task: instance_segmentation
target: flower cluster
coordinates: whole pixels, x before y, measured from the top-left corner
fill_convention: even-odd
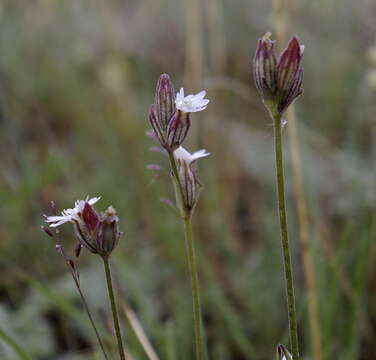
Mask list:
[[[73,223],[76,237],[80,245],[86,248],[94,254],[98,254],[104,258],[108,258],[113,250],[117,245],[122,233],[118,230],[118,224],[119,220],[115,210],[111,205],[106,211],[99,213],[98,214],[92,206],[101,198],[97,197],[91,198],[88,197],[84,200],[76,200],[74,208],[63,210],[61,215],[46,216],[45,222],[53,229],[67,222]]]
[[[204,110],[209,102],[209,100],[205,98],[206,92],[202,91],[195,95],[184,96],[184,90],[182,87],[176,95],[170,77],[166,74],[162,74],[159,79],[157,84],[155,98],[155,103],[151,105],[149,112],[149,120],[155,135],[162,147],[168,151],[173,151],[183,144],[191,125],[190,113],[197,112]]]
[[[302,83],[303,81],[303,72],[302,63],[304,46],[300,44],[297,38],[293,37],[289,42],[287,46],[282,52],[277,60],[275,49],[275,42],[270,39],[271,33],[267,33],[264,37],[260,39],[256,51],[253,62],[253,70],[256,87],[268,109],[276,111],[278,114],[282,114],[295,99],[303,93]]]
[[[201,186],[197,175],[197,171],[192,165],[198,158],[210,155],[206,150],[200,150],[191,154],[181,146],[188,135],[191,124],[190,113],[197,112],[205,110],[210,100],[205,99],[206,93],[204,90],[194,95],[192,94],[185,96],[183,87],[176,95],[170,77],[166,74],[162,74],[159,79],[156,87],[155,102],[151,105],[149,113],[149,120],[153,130],[153,135],[159,142],[162,147],[176,163],[176,173],[173,172],[178,193],[181,193],[181,199],[178,198],[178,206],[183,214],[191,213],[197,202]],[[173,164],[171,169],[174,170]]]

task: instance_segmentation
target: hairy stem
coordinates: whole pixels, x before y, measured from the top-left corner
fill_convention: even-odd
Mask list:
[[[272,115],[274,122],[275,148],[276,171],[277,175],[277,189],[280,226],[283,254],[286,285],[287,303],[291,346],[292,350],[293,360],[299,360],[298,340],[294,290],[292,268],[289,244],[287,221],[285,199],[284,175],[283,164],[282,139],[281,133],[282,119],[280,114],[273,113]]]
[[[105,258],[103,259],[105,271],[109,297],[112,311],[115,330],[120,358],[121,360],[125,360],[125,356],[121,333],[120,328],[118,314],[115,300],[112,281],[110,268],[108,259]]]

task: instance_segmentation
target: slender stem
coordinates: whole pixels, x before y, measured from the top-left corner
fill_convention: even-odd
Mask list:
[[[186,248],[188,264],[190,274],[191,282],[191,286],[193,302],[193,306],[194,324],[195,330],[196,360],[204,360],[203,347],[203,340],[201,328],[201,310],[199,290],[199,285],[195,253],[194,243],[192,233],[192,229],[191,218],[188,216],[184,218],[184,225]]]
[[[195,334],[196,360],[204,360],[203,345],[203,340],[201,324],[201,310],[199,290],[199,285],[196,261],[194,244],[192,231],[191,216],[191,211],[189,211],[184,209],[183,190],[179,178],[178,170],[175,158],[173,152],[169,152],[169,158],[172,171],[175,180],[177,184],[177,191],[176,195],[182,208],[180,209],[182,218],[184,222],[185,239],[187,260],[191,283],[193,307],[193,311]]]
[[[77,286],[77,289],[81,298],[81,300],[83,304],[91,324],[93,328],[98,342],[100,346],[104,356],[106,360],[108,360],[109,359],[106,352],[103,344],[96,326],[94,321],[85,298],[79,286]]]
[[[106,276],[107,285],[108,289],[108,293],[111,305],[115,330],[117,341],[120,358],[121,360],[125,360],[125,356],[121,333],[120,328],[119,321],[116,304],[114,294],[113,288],[110,268],[108,259],[105,258],[103,259]]]
[[[289,325],[291,346],[292,350],[293,360],[299,360],[298,338],[297,331],[297,326],[294,291],[291,259],[289,245],[287,221],[285,199],[284,177],[281,127],[282,127],[280,114],[272,114],[274,122],[275,142],[275,157],[276,161],[277,183],[278,202],[279,210],[279,215],[281,236],[284,262],[288,311]]]

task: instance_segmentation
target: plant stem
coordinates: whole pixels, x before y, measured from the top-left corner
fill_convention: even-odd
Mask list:
[[[108,360],[109,359],[106,352],[103,344],[98,331],[96,327],[95,323],[93,319],[87,303],[85,298],[80,288],[76,283],[78,291],[87,314],[91,324],[93,328],[98,342],[100,346],[104,356],[106,360]]]
[[[195,330],[196,360],[203,360],[204,357],[203,352],[203,341],[201,327],[201,310],[199,290],[199,285],[197,269],[195,254],[194,243],[192,233],[192,227],[190,215],[184,218],[184,224],[185,238],[187,257],[191,281],[191,286],[193,302],[193,306],[194,324]]]
[[[177,184],[177,201],[180,205],[181,209],[180,210],[181,216],[184,222],[185,242],[188,267],[190,275],[193,306],[193,311],[195,334],[196,360],[204,360],[203,347],[203,341],[201,323],[201,310],[199,290],[199,285],[196,261],[192,229],[191,217],[192,212],[184,209],[183,190],[179,178],[178,170],[175,158],[173,152],[169,152],[169,158],[172,171],[175,180]]]
[[[279,214],[280,226],[283,254],[285,275],[288,312],[290,336],[293,360],[299,360],[297,326],[294,291],[291,259],[289,245],[287,221],[285,199],[284,177],[283,164],[282,140],[281,131],[282,123],[281,122],[282,118],[280,114],[272,113],[272,115],[274,122],[275,146],[276,174],[277,172],[277,187]]]
[[[111,305],[115,330],[117,341],[120,358],[121,360],[125,360],[125,355],[123,346],[121,333],[120,328],[119,321],[116,304],[114,294],[113,288],[110,268],[109,264],[109,260],[106,258],[103,259],[106,276],[107,285],[108,289],[108,293]]]

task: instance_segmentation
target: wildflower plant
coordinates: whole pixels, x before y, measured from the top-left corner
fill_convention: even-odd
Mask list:
[[[55,207],[53,205],[53,215],[49,216],[45,216],[45,222],[50,226],[42,228],[47,234],[55,239],[56,245],[56,250],[62,255],[68,266],[77,288],[84,306],[94,330],[100,346],[106,359],[108,358],[102,342],[81,289],[80,284],[78,265],[78,260],[82,248],[85,248],[92,253],[100,256],[103,260],[109,296],[113,318],[120,360],[125,360],[125,356],[120,327],[109,262],[110,255],[117,245],[122,234],[119,230],[118,224],[119,220],[115,210],[111,205],[105,212],[97,213],[93,206],[100,200],[100,197],[88,198],[84,200],[77,200],[72,208],[63,210],[61,215],[57,215]],[[72,223],[77,243],[74,260],[67,256],[58,236],[59,232],[57,228],[67,222]]]
[[[201,310],[198,277],[191,219],[202,187],[195,164],[198,159],[210,155],[206,150],[201,150],[191,153],[182,146],[189,132],[191,125],[191,113],[202,111],[207,107],[209,100],[205,98],[207,92],[203,91],[185,96],[183,88],[176,94],[170,77],[166,74],[161,74],[156,87],[155,102],[151,106],[149,112],[149,121],[153,131],[153,137],[159,142],[163,153],[167,155],[170,165],[170,172],[175,191],[176,205],[179,214],[184,224],[186,246],[188,265],[191,281],[193,304],[193,313],[195,329],[196,360],[203,360],[203,340],[201,324]]]
[[[289,106],[297,97],[303,93],[302,83],[303,81],[303,70],[302,63],[304,47],[299,42],[297,38],[293,37],[277,59],[275,49],[275,41],[270,39],[272,33],[268,33],[259,40],[253,62],[253,71],[256,88],[260,94],[261,98],[273,121],[274,128],[276,171],[277,188],[279,215],[286,285],[290,337],[292,352],[292,360],[299,360],[298,338],[293,279],[293,273],[290,253],[285,199],[285,196],[282,142],[282,128],[284,124],[283,115]],[[284,347],[279,350],[281,360],[285,358],[290,360],[285,351],[283,357],[282,354]]]

